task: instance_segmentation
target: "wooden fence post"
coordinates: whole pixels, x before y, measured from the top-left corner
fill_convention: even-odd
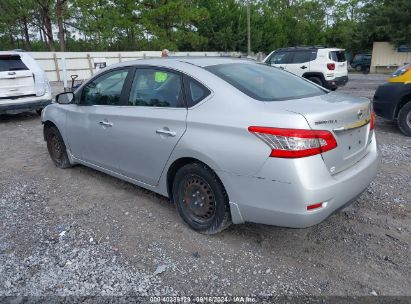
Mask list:
[[[57,79],[57,81],[61,81],[60,76],[60,74],[58,62],[57,58],[56,53],[53,53],[53,57],[55,68]]]
[[[88,52],[87,56],[89,68],[91,75],[92,77],[93,75],[93,66],[91,60],[90,54]]]

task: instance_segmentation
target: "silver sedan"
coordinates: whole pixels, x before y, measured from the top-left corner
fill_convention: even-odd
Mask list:
[[[368,186],[376,175],[379,159],[374,129],[374,117],[369,100],[331,92],[308,81],[276,68],[243,60],[223,58],[172,58],[143,60],[119,63],[102,70],[73,93],[62,93],[56,97],[56,102],[46,107],[42,115],[44,135],[51,158],[57,167],[66,168],[76,164],[82,164],[166,196],[173,202],[184,221],[196,231],[209,234],[220,232],[232,223],[254,222],[287,227],[302,228],[316,224],[356,199]]]

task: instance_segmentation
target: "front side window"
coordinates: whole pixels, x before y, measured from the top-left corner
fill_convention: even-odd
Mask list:
[[[133,82],[128,102],[129,106],[161,107],[185,107],[182,91],[182,78],[180,74],[166,70],[150,68],[138,68],[136,72]]]
[[[322,95],[326,94],[326,91],[299,77],[292,74],[270,66],[261,64],[243,63],[237,63],[233,64],[223,64],[206,67],[207,70],[218,76],[252,98],[262,101],[270,101],[296,99],[301,98]]]
[[[84,105],[120,105],[120,99],[124,84],[128,74],[128,69],[120,69],[122,70],[117,70],[106,73],[90,82],[83,88],[81,101],[80,103]]]
[[[270,64],[286,64],[291,62],[293,53],[289,52],[274,52],[269,61]]]

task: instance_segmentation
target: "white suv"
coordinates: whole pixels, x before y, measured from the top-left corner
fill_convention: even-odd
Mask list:
[[[43,108],[51,102],[51,89],[46,74],[29,54],[22,52],[0,52],[0,114],[14,114],[25,111],[36,110],[39,114]]]
[[[348,81],[348,74],[347,63],[343,49],[322,47],[316,46],[314,47],[298,47],[284,48],[273,51],[264,59],[264,63],[286,70],[298,76],[306,78],[315,83],[331,90],[335,90],[339,86],[345,85]]]

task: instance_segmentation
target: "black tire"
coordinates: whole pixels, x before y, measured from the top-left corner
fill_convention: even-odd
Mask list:
[[[363,72],[363,74],[369,74],[370,72],[370,67],[364,67]]]
[[[319,86],[324,86],[322,80],[318,77],[312,77],[308,78],[308,79],[316,84],[321,85]]]
[[[357,72],[361,72],[362,70],[362,66],[361,65],[357,65],[355,68],[355,69]]]
[[[411,136],[411,101],[410,101],[402,107],[399,113],[398,118],[398,125],[401,131],[407,136]]]
[[[231,219],[228,196],[221,181],[215,173],[208,167],[201,163],[190,163],[179,169],[174,177],[172,190],[173,200],[180,215],[187,224],[194,230],[200,233],[207,234],[215,234],[222,231],[231,225]]]
[[[51,126],[46,128],[46,136],[47,148],[51,158],[56,166],[63,169],[71,167],[71,165],[67,154],[66,147],[62,138],[61,134],[55,126]]]

